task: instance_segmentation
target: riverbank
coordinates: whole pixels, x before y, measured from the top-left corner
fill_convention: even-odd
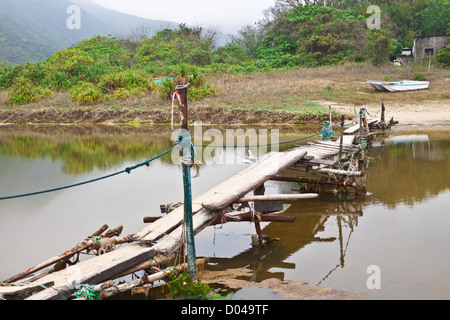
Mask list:
[[[343,113],[347,119],[353,119],[360,108],[366,108],[370,116],[379,113],[381,102],[385,103],[388,121],[391,117],[403,124],[442,125],[450,124],[450,114],[447,109],[450,104],[450,70],[433,67],[429,70],[420,66],[399,67],[392,65],[376,67],[369,64],[352,64],[311,69],[299,69],[247,74],[224,74],[208,76],[208,83],[217,90],[217,94],[200,101],[189,101],[189,120],[212,124],[318,124],[328,119],[331,106],[333,121],[338,121]],[[60,92],[44,100],[21,106],[11,106],[7,104],[7,92],[0,92],[0,123],[9,123],[92,124],[116,124],[137,123],[154,124],[171,123],[171,100],[161,99],[156,92],[91,106],[81,106],[72,101],[68,93]],[[389,79],[393,81],[397,80],[412,79],[416,74],[420,74],[430,82],[430,87],[426,90],[391,93],[375,91],[366,81]],[[174,122],[178,124],[179,118],[178,105],[175,105]]]
[[[47,108],[27,109],[21,108],[0,110],[0,122],[4,124],[169,124],[171,120],[171,114],[170,110],[154,108],[128,108],[124,107],[106,108],[63,108],[49,107]],[[205,124],[215,124],[219,125],[238,124],[250,125],[263,124],[272,125],[289,124],[293,125],[310,124],[320,124],[324,121],[329,119],[329,113],[324,112],[315,114],[303,112],[288,112],[268,110],[256,110],[225,108],[210,106],[196,106],[190,108],[189,113],[191,121],[199,121]],[[450,113],[448,109],[450,103],[446,101],[427,101],[420,103],[385,103],[386,109],[386,120],[393,118],[402,125],[432,126],[437,125],[442,126],[450,125]],[[361,106],[330,101],[316,103],[324,108],[331,107],[333,121],[339,121],[340,115],[344,115],[347,120],[355,118],[355,113]],[[381,103],[372,103],[364,106],[370,116],[379,115]],[[179,121],[179,115],[176,111],[173,118],[176,125]]]

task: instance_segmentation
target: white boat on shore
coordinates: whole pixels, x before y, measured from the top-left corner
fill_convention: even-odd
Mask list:
[[[369,80],[366,82],[371,85],[376,89],[380,91],[386,91],[393,92],[404,91],[417,90],[426,89],[430,86],[428,81],[400,81],[396,82],[380,81],[375,81]]]

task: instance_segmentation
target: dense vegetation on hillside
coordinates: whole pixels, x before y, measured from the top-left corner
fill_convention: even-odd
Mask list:
[[[32,29],[17,23],[11,19],[5,16],[0,13],[0,62],[3,57],[3,59],[12,63],[17,63],[25,61],[33,61],[31,62],[41,61],[45,59],[58,49],[58,46],[48,38],[36,32]]]
[[[428,34],[446,34],[450,21],[450,0],[374,0],[370,3],[379,5],[381,10],[381,29],[368,29],[366,20],[371,15],[366,12],[368,5],[366,1],[331,0],[334,6],[322,6],[319,0],[310,5],[301,5],[294,0],[278,0],[273,8],[267,11],[266,18],[253,25],[244,27],[226,47],[215,48],[215,33],[200,27],[191,27],[181,24],[178,29],[164,29],[151,38],[143,36],[140,41],[129,39],[117,39],[111,36],[97,36],[60,51],[43,62],[20,65],[0,65],[0,90],[8,91],[8,103],[12,105],[25,104],[45,98],[59,91],[69,92],[73,100],[82,105],[96,104],[155,91],[163,98],[169,98],[175,84],[172,76],[188,76],[191,83],[190,99],[201,99],[216,92],[204,81],[207,74],[225,72],[250,72],[289,68],[317,67],[348,62],[368,62],[376,65],[389,62],[389,58],[406,46],[410,46],[414,36]],[[449,65],[449,48],[439,53],[438,60],[444,65]],[[159,77],[167,77],[158,83],[153,80]]]

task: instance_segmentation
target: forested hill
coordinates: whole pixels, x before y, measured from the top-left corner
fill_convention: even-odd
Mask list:
[[[179,24],[174,22],[146,19],[103,8],[87,0],[0,0],[0,61],[18,64],[29,62],[43,61],[57,51],[71,46],[84,39],[88,39],[96,35],[108,36],[110,34],[116,36],[125,35],[139,26],[145,26],[146,31],[154,33],[164,27],[173,27]],[[81,29],[69,29],[66,24],[72,13],[67,13],[68,8],[76,3],[81,9]]]

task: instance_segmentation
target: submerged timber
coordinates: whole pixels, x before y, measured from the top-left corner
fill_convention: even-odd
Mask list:
[[[361,111],[358,123],[344,131],[343,120],[340,127],[341,131],[338,139],[333,139],[325,133],[321,140],[295,147],[283,152],[270,152],[216,186],[192,200],[193,230],[195,235],[210,225],[227,222],[252,221],[255,225],[256,235],[255,246],[263,241],[259,221],[289,222],[289,217],[271,216],[270,213],[281,211],[279,206],[282,201],[297,201],[302,199],[318,197],[320,193],[346,194],[348,193],[365,194],[365,187],[357,178],[362,175],[365,155],[369,148],[371,139],[378,133],[388,129],[394,122],[384,123],[384,105],[381,119],[366,120]],[[61,254],[0,283],[0,297],[7,300],[14,299],[37,300],[57,300],[73,298],[74,294],[82,284],[90,284],[103,299],[128,289],[166,278],[168,274],[165,270],[144,277],[133,283],[116,285],[113,280],[141,270],[147,270],[153,267],[168,264],[175,253],[184,244],[181,240],[184,230],[184,204],[180,205],[167,210],[167,214],[156,220],[147,219],[151,224],[131,235],[120,237],[121,227],[107,231],[108,226],[104,226],[73,248]],[[264,195],[264,183],[269,180],[302,182],[304,186],[298,194],[282,195]],[[327,178],[309,179],[291,175],[297,171],[308,173],[319,172]],[[97,251],[98,255],[80,263],[77,256],[83,251]],[[115,249],[116,244],[128,244]],[[184,270],[187,266],[181,265],[178,270]],[[208,261],[198,259],[197,263],[204,263]],[[253,191],[255,196],[247,195]],[[70,261],[74,256],[77,261]]]

